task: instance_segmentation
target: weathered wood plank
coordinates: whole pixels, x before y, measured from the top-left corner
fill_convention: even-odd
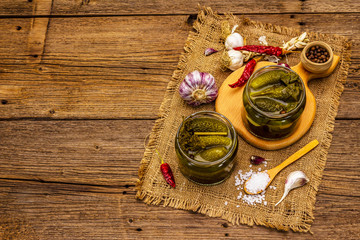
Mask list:
[[[17,16],[28,15],[32,15],[33,11],[33,4],[34,6],[33,0],[4,0],[0,1],[0,16],[13,16],[13,15]]]
[[[318,12],[322,13],[353,12],[359,12],[360,6],[359,2],[347,0],[330,2],[325,0],[318,1],[314,0],[302,1],[293,1],[289,0],[280,2],[275,0],[265,1],[258,0],[256,1],[245,1],[240,4],[236,2],[228,0],[220,1],[222,0],[198,1],[180,1],[170,2],[161,0],[149,1],[143,1],[129,0],[125,1],[109,0],[53,0],[52,15],[123,15],[146,14],[196,14],[198,9],[198,4],[205,5],[211,7],[216,11],[222,13],[231,11],[231,12],[240,14],[259,13],[263,14],[272,13],[289,13],[298,12],[309,13]],[[0,16],[7,16],[11,15],[20,16],[30,16],[34,14],[32,10],[35,4],[39,2],[51,2],[51,0],[2,0],[0,3]],[[47,11],[39,11],[37,15],[48,15]]]
[[[198,4],[209,6],[215,11],[222,13],[228,12],[230,11],[237,14],[243,14],[256,13],[265,14],[269,13],[318,12],[334,13],[339,12],[354,12],[360,10],[360,5],[358,2],[349,0],[330,3],[325,0],[317,1],[313,0],[309,1],[282,1],[280,2],[275,0],[265,1],[245,1],[240,3],[229,0],[219,1],[220,0],[202,1],[180,1],[170,2],[159,0],[148,2],[144,2],[133,0],[119,2],[115,0],[105,1],[79,0],[75,1],[67,0],[55,0],[53,10],[54,14],[72,14],[76,12],[80,14],[125,14],[129,15],[134,14],[190,14],[188,13],[196,14],[198,9]],[[87,4],[80,4],[85,2]]]
[[[0,64],[0,98],[6,103],[1,105],[1,118],[45,118],[109,118],[117,119],[124,118],[156,118],[168,82],[176,65],[191,26],[187,21],[187,16],[148,16],[146,17],[108,17],[86,18],[52,18],[50,23],[43,55],[31,55],[27,49],[29,33],[31,28],[30,19],[0,19],[0,56],[2,60]],[[343,118],[360,118],[360,113],[354,110],[359,108],[359,70],[360,53],[359,46],[360,31],[352,22],[359,20],[359,15],[346,15],[336,14],[332,16],[336,21],[330,25],[322,21],[322,15],[305,15],[278,15],[274,17],[258,15],[249,15],[252,19],[290,26],[295,26],[299,29],[307,28],[313,31],[331,32],[349,36],[357,41],[353,51],[353,59],[345,91],[342,97],[338,117]],[[26,64],[29,57],[41,59],[40,64]],[[345,24],[350,27],[342,28],[340,24]]]
[[[112,121],[106,120],[73,120],[39,121],[24,120],[20,121],[2,121],[0,125],[0,137],[1,141],[0,150],[0,178],[36,180],[47,182],[61,182],[82,184],[105,185],[114,186],[134,184],[137,174],[138,166],[144,152],[144,141],[151,129],[154,121],[150,120],[116,120]],[[331,179],[333,187],[335,181],[347,180],[343,189],[345,195],[348,189],[354,190],[355,186],[350,181],[352,176],[357,176],[360,169],[358,162],[360,151],[360,120],[341,120],[336,122],[333,142],[328,159],[327,170],[328,175],[335,174]]]
[[[109,239],[170,238],[174,239],[215,238],[230,237],[236,239],[266,239],[270,236],[275,238],[308,239],[356,239],[359,234],[359,197],[337,195],[321,188],[317,196],[316,208],[314,213],[315,219],[312,229],[314,235],[289,232],[281,232],[262,227],[234,226],[218,218],[212,218],[199,214],[195,214],[191,212],[158,206],[149,206],[135,199],[133,190],[126,189],[126,194],[121,193],[122,189],[109,189],[101,187],[54,184],[48,184],[29,182],[0,180],[0,210],[2,214],[0,218],[0,228],[5,229],[0,236],[7,236],[2,239],[50,239]],[[323,182],[327,182],[325,177]]]
[[[43,55],[46,38],[47,28],[48,28],[49,18],[45,17],[43,18],[32,18],[31,21],[27,47],[27,54],[29,55],[27,59],[27,63],[31,64],[32,63],[41,63],[41,56]],[[52,0],[48,0],[44,1],[35,1],[33,7],[33,15],[39,15],[43,13],[47,13],[44,15],[50,15],[51,11],[52,4]]]
[[[143,155],[145,137],[150,131],[154,121],[150,120],[146,121],[90,121],[3,121],[0,125],[0,137],[1,141],[0,152],[0,178],[36,179],[40,181],[57,181],[84,184],[107,185],[117,185],[133,184],[136,178],[138,164]],[[133,179],[129,178],[131,172]]]

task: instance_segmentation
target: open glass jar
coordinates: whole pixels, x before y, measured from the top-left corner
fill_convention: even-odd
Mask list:
[[[220,183],[230,176],[235,164],[234,160],[237,150],[238,141],[236,132],[233,126],[227,118],[217,112],[209,111],[203,111],[192,114],[186,118],[184,120],[179,127],[175,141],[175,148],[178,158],[180,170],[185,177],[196,183],[207,185],[212,185]]]
[[[253,73],[246,85],[243,94],[243,103],[245,110],[242,114],[244,124],[249,131],[256,136],[265,139],[273,140],[286,137],[292,133],[305,107],[306,101],[305,86],[299,75],[287,67],[276,65],[270,65],[262,68]]]

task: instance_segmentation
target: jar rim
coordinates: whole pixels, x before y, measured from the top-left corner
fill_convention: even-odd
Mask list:
[[[213,111],[200,111],[191,114],[184,119],[180,125],[177,131],[175,142],[176,145],[179,150],[184,157],[189,161],[197,165],[197,166],[210,167],[218,164],[223,162],[231,156],[235,150],[237,146],[237,133],[233,125],[228,118],[227,118],[223,115],[217,112]],[[201,114],[212,114],[218,117],[220,117],[224,119],[225,120],[228,127],[233,136],[232,143],[231,147],[228,152],[225,156],[215,161],[204,164],[204,162],[198,161],[189,157],[183,150],[180,145],[178,140],[180,131],[181,127],[182,128],[183,124],[187,119],[192,118],[196,116]]]
[[[246,94],[249,103],[254,110],[268,118],[273,119],[285,119],[290,117],[300,109],[306,99],[306,90],[305,85],[300,75],[291,69],[287,67],[279,65],[269,65],[261,68],[254,72],[251,76],[246,85],[244,89],[244,93],[242,94]],[[297,104],[295,108],[288,112],[281,114],[276,114],[276,115],[263,111],[256,106],[253,102],[249,95],[249,86],[252,80],[256,78],[261,71],[268,69],[269,67],[270,69],[271,70],[265,72],[267,72],[275,70],[282,70],[286,72],[292,72],[296,74],[299,77],[302,87],[303,90],[301,94],[300,99]],[[262,74],[265,73],[264,71]]]

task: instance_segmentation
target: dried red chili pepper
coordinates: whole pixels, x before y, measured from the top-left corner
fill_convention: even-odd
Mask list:
[[[246,65],[244,70],[241,76],[238,80],[238,81],[232,84],[230,84],[228,85],[232,88],[240,87],[245,84],[250,77],[253,72],[255,67],[257,63],[261,58],[257,58],[259,59],[253,59],[249,61]]]
[[[234,50],[243,50],[253,52],[262,53],[260,54],[274,55],[278,57],[285,54],[290,53],[293,51],[288,51],[283,49],[279,47],[268,46],[256,45],[244,45],[246,46],[238,47],[234,48]]]
[[[158,151],[156,149],[156,151],[158,155],[161,160],[162,165],[161,163],[160,169],[167,183],[174,188],[175,188],[175,181],[174,176],[171,169],[169,164],[164,162],[160,155]]]

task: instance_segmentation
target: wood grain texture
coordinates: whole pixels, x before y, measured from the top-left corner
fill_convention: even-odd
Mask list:
[[[0,56],[3,60],[0,64],[0,98],[8,103],[0,106],[1,114],[0,118],[7,119],[15,118],[98,119],[155,119],[167,85],[176,66],[191,26],[187,21],[187,16],[139,16],[135,17],[55,18],[50,19],[43,55],[29,54],[27,48],[28,35],[31,30],[31,19],[0,19]],[[356,109],[360,108],[359,95],[359,66],[360,60],[359,41],[360,31],[351,22],[360,20],[358,14],[334,14],[332,18],[339,19],[334,24],[330,25],[323,21],[322,15],[310,15],[248,15],[252,19],[290,26],[297,25],[299,29],[304,30],[304,26],[297,23],[304,23],[310,31],[331,32],[355,38],[356,42],[352,55],[353,59],[338,115],[339,118],[360,118],[360,113]],[[26,64],[28,58],[37,58],[38,64]],[[344,22],[350,27],[345,29],[340,26]]]
[[[171,2],[161,0],[145,1],[124,0],[0,0],[0,224],[0,239],[210,239],[360,239],[359,175],[360,135],[360,101],[360,30],[357,24],[360,20],[360,1],[343,0],[339,1],[314,0],[298,1],[252,1],[244,2],[212,0],[195,2],[186,0]],[[153,125],[168,82],[176,67],[185,42],[198,10],[198,3],[209,6],[221,13],[230,12],[256,20],[311,31],[348,36],[354,40],[351,64],[345,90],[341,98],[333,139],[315,207],[315,221],[312,228],[314,235],[289,232],[281,232],[263,227],[233,226],[223,220],[186,211],[147,205],[135,199],[135,186],[139,163],[144,151],[143,142]]]
[[[254,13],[258,14],[277,13],[289,13],[298,12],[311,13],[315,12],[326,13],[334,13],[341,12],[345,13],[359,11],[360,5],[358,1],[343,0],[341,1],[330,1],[322,0],[318,1],[314,0],[302,1],[279,1],[275,0],[263,1],[259,0],[253,1],[246,1],[239,3],[235,1],[225,0],[207,0],[195,1],[185,0],[181,1],[179,0],[170,2],[161,0],[146,1],[126,0],[121,1],[113,0],[2,0],[0,3],[0,15],[7,16],[15,15],[29,16],[33,15],[32,8],[38,2],[53,2],[51,15],[55,16],[72,15],[123,15],[146,14],[197,14],[198,4],[208,6],[221,13],[231,11],[238,14],[245,14]],[[48,15],[47,10],[38,12],[37,15]]]
[[[187,13],[197,14],[198,4],[208,6],[221,13],[229,11],[229,8],[233,12],[239,14],[257,13],[264,14],[271,12],[272,13],[280,13],[297,12],[301,11],[306,12],[352,12],[356,9],[360,9],[360,4],[355,1],[343,1],[330,3],[324,0],[320,1],[292,1],[284,1],[280,2],[275,0],[265,1],[244,1],[240,3],[235,1],[226,0],[222,1],[218,0],[213,0],[207,1],[203,0],[199,1],[192,1],[188,0],[182,1],[174,1],[170,2],[159,0],[145,2],[133,0],[123,1],[119,4],[116,0],[105,1],[81,0],[71,1],[73,0],[54,0],[53,14],[116,14],[122,14],[126,15],[139,14],[189,14]]]
[[[7,221],[17,222],[22,218],[21,224],[31,230],[32,235],[40,239],[167,239],[269,239],[319,239],[356,239],[360,234],[357,220],[360,216],[357,210],[360,206],[359,201],[353,201],[359,197],[329,194],[329,189],[320,188],[317,199],[314,224],[312,229],[314,235],[289,232],[282,232],[263,227],[233,226],[220,218],[210,218],[201,214],[166,207],[146,205],[135,199],[135,191],[130,187],[110,188],[90,186],[69,185],[63,184],[0,180],[0,192],[5,198],[0,199],[0,211],[6,211],[6,215],[0,218],[0,227],[7,227]],[[8,230],[7,236],[15,235],[16,231]],[[323,182],[328,182],[325,175]]]
[[[1,152],[2,159],[8,159],[0,164],[0,178],[8,178],[34,180],[46,182],[62,182],[99,185],[117,185],[133,184],[137,178],[137,169],[144,150],[144,141],[152,126],[154,120],[142,121],[94,121],[90,120],[80,121],[3,121],[0,126]],[[132,178],[128,178],[130,171]]]
[[[22,220],[19,225],[24,227],[40,239],[109,239],[168,238],[183,239],[206,238],[219,239],[227,236],[236,239],[266,239],[266,235],[273,238],[308,239],[338,239],[343,238],[352,239],[356,236],[360,236],[359,213],[360,168],[358,162],[360,150],[360,120],[347,120],[337,121],[325,171],[317,198],[315,213],[315,220],[312,230],[315,235],[283,232],[261,227],[233,226],[218,218],[210,218],[200,214],[158,206],[149,206],[135,199],[134,183],[137,176],[138,164],[143,152],[143,142],[154,121],[124,121],[92,121],[87,121],[2,121],[0,129],[2,143],[0,148],[1,158],[9,160],[2,163],[0,171],[0,211],[6,213],[0,220],[0,229],[6,227],[9,221],[16,222]],[[11,230],[6,233],[10,236],[18,232]],[[348,134],[348,129],[353,129],[352,133]]]
[[[144,141],[151,129],[154,122],[153,120],[68,120],[46,121],[18,120],[20,121],[2,121],[0,127],[0,135],[1,143],[0,147],[1,159],[8,159],[0,164],[0,178],[7,178],[31,180],[36,180],[44,182],[59,182],[115,186],[129,184],[133,184],[137,178],[138,166],[144,150]],[[339,173],[335,174],[337,181],[343,176],[358,176],[359,167],[357,161],[360,151],[360,120],[341,120],[336,123],[334,134],[334,138],[329,157],[329,162],[333,161],[337,164]],[[346,154],[348,159],[345,163],[344,159],[337,157],[341,154]],[[339,163],[345,164],[345,169],[341,170]],[[346,129],[352,129],[351,133]],[[357,187],[349,185],[350,188]]]
[[[27,52],[28,56],[27,61],[28,64],[34,63],[36,64],[41,62],[41,58],[43,54],[49,20],[46,16],[45,18],[32,18],[31,21],[29,34],[27,44]],[[51,12],[52,2],[51,0],[45,1],[35,1],[33,5],[33,15],[39,15],[43,13],[47,13],[44,15],[50,15]],[[17,26],[17,30],[19,29]]]

